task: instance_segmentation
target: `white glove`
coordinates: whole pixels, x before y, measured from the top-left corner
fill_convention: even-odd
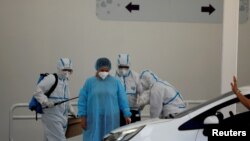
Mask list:
[[[143,109],[144,106],[149,104],[150,98],[150,91],[148,90],[149,91],[145,91],[137,97],[137,105]]]
[[[77,118],[77,114],[75,112],[71,112],[71,114],[75,117],[73,118]]]
[[[50,101],[44,101],[43,104],[44,105],[49,108],[54,107],[54,103]]]
[[[77,117],[77,115],[72,105],[70,103],[69,108],[69,113],[72,114],[76,119]]]

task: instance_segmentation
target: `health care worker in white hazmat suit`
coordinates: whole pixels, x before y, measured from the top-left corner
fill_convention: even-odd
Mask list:
[[[66,141],[65,132],[66,132],[68,117],[68,112],[69,112],[76,117],[76,114],[70,102],[66,102],[59,105],[54,106],[54,103],[69,99],[70,98],[69,87],[69,77],[73,70],[72,67],[72,63],[70,59],[66,58],[60,58],[57,64],[58,73],[57,71],[58,79],[58,83],[55,89],[51,94],[49,98],[46,97],[44,93],[46,93],[52,86],[55,82],[56,80],[55,75],[51,74],[45,77],[37,86],[34,96],[43,107],[49,107],[45,109],[43,109],[44,114],[42,114],[42,122],[44,130],[44,141]]]
[[[153,72],[149,70],[146,70],[141,73],[140,78],[141,83],[144,90],[145,90],[142,95],[144,95],[144,99],[146,94],[146,96],[149,100],[148,102],[150,105],[150,117],[153,118],[172,118],[177,114],[181,112],[186,109],[186,106],[181,95],[174,86],[169,83],[165,81],[160,80]]]
[[[132,123],[141,120],[140,112],[140,108],[137,103],[137,98],[141,92],[142,90],[142,89],[138,73],[130,69],[131,63],[129,54],[119,54],[117,60],[117,66],[116,75],[115,75],[121,82],[125,89],[128,99],[130,110],[131,114],[132,113],[131,117]],[[124,119],[121,111],[120,121],[121,119],[121,126],[126,125],[125,119]]]

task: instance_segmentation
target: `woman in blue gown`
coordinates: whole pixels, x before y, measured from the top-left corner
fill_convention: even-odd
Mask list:
[[[105,135],[114,129],[120,126],[120,110],[122,111],[128,125],[131,121],[130,117],[131,115],[126,94],[125,90],[119,80],[109,74],[111,67],[111,63],[109,59],[105,58],[99,58],[96,62],[96,75],[87,79],[84,85],[80,91],[78,103],[78,116],[80,116],[82,120],[81,125],[84,130],[83,139],[85,141],[101,141]]]

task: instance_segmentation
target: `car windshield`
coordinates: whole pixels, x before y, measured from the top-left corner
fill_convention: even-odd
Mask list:
[[[234,92],[229,92],[225,94],[220,96],[207,101],[203,103],[191,108],[184,111],[176,115],[174,118],[179,118],[184,116],[196,110],[201,108],[214,102],[229,96],[234,94],[232,93]]]

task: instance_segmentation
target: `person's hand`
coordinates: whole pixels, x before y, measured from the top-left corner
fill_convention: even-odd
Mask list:
[[[45,107],[47,108],[51,108],[55,106],[54,104],[55,103],[50,101],[46,101],[42,103],[44,104],[43,105],[47,106]]]
[[[237,80],[235,76],[233,76],[233,82],[231,84],[232,91],[236,94],[240,92],[240,90],[238,88],[237,84]]]
[[[74,112],[70,112],[71,115],[75,118],[77,118],[77,114]]]
[[[131,119],[132,118],[129,117],[125,118],[126,122],[126,124],[130,124],[131,123]]]
[[[81,120],[81,125],[82,129],[86,129],[87,127],[87,121],[86,117],[82,117]]]
[[[70,103],[69,108],[69,113],[75,118],[77,118],[77,115],[72,105]]]

